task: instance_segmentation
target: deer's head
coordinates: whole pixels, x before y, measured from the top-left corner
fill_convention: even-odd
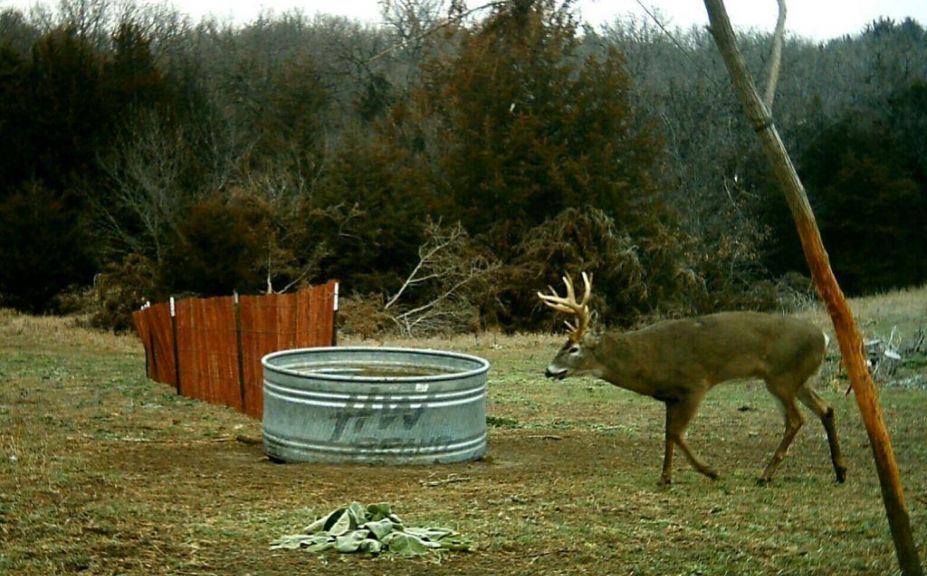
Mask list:
[[[539,298],[549,307],[557,311],[576,316],[575,322],[565,321],[568,331],[568,340],[548,366],[544,375],[550,378],[562,379],[568,376],[594,373],[599,365],[593,353],[599,339],[589,331],[591,316],[588,304],[591,297],[591,278],[583,271],[584,293],[581,301],[577,301],[572,281],[568,275],[562,278],[566,287],[566,297],[561,297],[552,286],[549,294],[538,292]]]

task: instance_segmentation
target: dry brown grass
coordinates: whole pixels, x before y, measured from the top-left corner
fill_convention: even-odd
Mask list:
[[[895,290],[880,295],[850,300],[850,306],[864,341],[879,340],[886,343],[891,342],[894,348],[903,350],[915,341],[919,334],[927,331],[927,286]],[[822,305],[817,305],[812,308],[805,310],[798,315],[821,326],[832,339],[827,361],[821,375],[822,382],[835,390],[847,391],[849,384],[841,365],[839,348],[836,343],[833,327],[827,314]],[[922,352],[914,355],[909,354],[891,379],[900,380],[919,374],[924,376],[924,369],[927,359]],[[887,383],[883,374],[876,374],[876,385]]]
[[[177,397],[169,387],[145,380],[143,351],[135,339],[82,330],[66,319],[28,317],[0,310],[0,574],[34,576],[56,574],[132,575],[185,574],[480,574],[771,575],[892,574],[895,563],[868,444],[852,398],[824,390],[836,411],[850,472],[846,485],[834,484],[821,427],[809,420],[772,486],[757,488],[753,481],[778,440],[782,422],[771,400],[757,384],[729,385],[714,392],[691,427],[690,442],[723,473],[719,482],[709,482],[679,462],[674,487],[657,487],[662,450],[662,407],[657,403],[593,380],[546,382],[539,374],[562,339],[555,336],[479,336],[385,343],[458,350],[483,356],[492,362],[489,393],[490,447],[487,460],[454,466],[386,467],[270,464],[253,440],[260,438],[260,424],[234,412]],[[415,560],[310,555],[267,549],[274,538],[299,529],[316,514],[351,501],[391,501],[399,514],[415,524],[448,524],[476,542],[476,552]],[[927,553],[927,392],[885,389],[881,398],[901,468],[921,554]],[[921,289],[854,303],[866,330],[915,327],[927,314],[927,292]],[[423,481],[455,474],[469,480],[430,488]]]
[[[8,309],[0,308],[0,342],[3,350],[30,350],[59,348],[63,350],[90,350],[101,352],[143,354],[143,348],[136,337],[115,337],[111,334],[87,327],[84,318],[48,316],[31,316]]]
[[[900,337],[909,336],[915,333],[918,329],[927,328],[927,286],[895,290],[879,295],[852,299],[849,303],[861,331],[866,338],[888,337],[894,327],[898,330]],[[829,319],[823,307],[819,305],[813,309],[805,311],[800,315],[819,324],[833,334]]]

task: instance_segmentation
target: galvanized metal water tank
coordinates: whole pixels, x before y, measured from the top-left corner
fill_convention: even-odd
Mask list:
[[[420,464],[461,462],[481,457],[486,452],[486,386],[489,363],[478,357],[442,351],[404,348],[354,347],[335,347],[290,350],[269,354],[263,358],[264,378],[263,440],[266,453],[274,460],[332,463]]]

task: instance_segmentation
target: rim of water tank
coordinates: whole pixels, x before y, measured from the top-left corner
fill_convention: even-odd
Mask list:
[[[359,346],[299,348],[278,351],[265,355],[262,359],[262,366],[272,371],[294,377],[310,377],[340,382],[371,383],[391,382],[396,383],[436,382],[468,378],[487,373],[490,367],[489,361],[478,356],[450,351],[426,348]],[[278,358],[304,354],[315,355],[333,352],[344,352],[348,353],[369,352],[416,354],[431,356],[448,357],[475,363],[477,368],[433,375],[399,376],[355,376],[330,373],[307,373],[303,371],[294,370],[272,364]]]

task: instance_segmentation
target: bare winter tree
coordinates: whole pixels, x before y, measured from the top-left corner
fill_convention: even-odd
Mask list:
[[[152,258],[160,265],[169,238],[176,233],[185,211],[193,201],[225,188],[237,170],[238,158],[247,148],[230,142],[235,139],[234,125],[227,124],[217,127],[219,123],[214,121],[186,127],[177,126],[154,110],[139,110],[119,135],[111,154],[99,160],[107,182],[106,193],[92,196],[105,236],[115,252],[136,252]],[[190,164],[196,164],[195,176],[190,178]]]
[[[634,79],[633,98],[637,107],[660,124],[666,141],[666,170],[663,174],[671,204],[686,207],[681,213],[681,224],[693,241],[689,266],[711,289],[691,302],[697,309],[712,310],[746,298],[756,299],[751,305],[767,305],[768,286],[758,286],[757,279],[765,277],[761,249],[768,238],[769,229],[749,207],[756,201],[756,190],[745,176],[750,173],[749,162],[755,148],[745,122],[736,116],[738,103],[728,89],[725,71],[708,32],[697,27],[688,30],[672,29],[658,12],[650,12],[650,20],[616,21],[601,31],[610,44],[617,45],[626,56]],[[753,69],[760,69],[763,57],[754,45],[750,55]]]
[[[445,10],[443,0],[384,0],[379,3],[385,21],[395,35],[396,49],[410,54],[413,61],[418,61],[421,57],[429,31],[437,25],[441,18],[440,14]]]
[[[66,23],[67,27],[74,29],[79,36],[92,44],[99,49],[103,49],[108,45],[111,31],[117,18],[118,5],[111,0],[64,0],[59,2],[57,8],[58,14],[43,13],[43,19],[48,18],[45,25],[50,29],[54,27],[54,20]],[[36,7],[37,12],[33,15],[38,16],[42,8]]]
[[[101,160],[101,165],[109,180],[109,193],[97,202],[97,209],[110,242],[117,250],[145,254],[161,264],[169,237],[176,233],[186,204],[179,182],[182,174],[184,136],[179,129],[168,127],[157,114],[152,112],[139,115],[114,149],[118,151],[114,156]]]
[[[401,51],[413,55],[412,62],[419,63],[427,45],[426,41],[438,32],[456,24],[462,23],[475,14],[503,6],[511,0],[495,0],[469,9],[462,0],[453,0],[447,4],[442,0],[385,0],[380,3],[385,21],[393,28],[396,39],[391,45],[374,55],[370,61],[374,62],[388,55]],[[447,16],[443,18],[438,16],[442,11],[446,11]]]
[[[0,35],[7,49],[25,57],[29,54],[40,33],[26,18],[20,10],[10,7],[0,9]]]

